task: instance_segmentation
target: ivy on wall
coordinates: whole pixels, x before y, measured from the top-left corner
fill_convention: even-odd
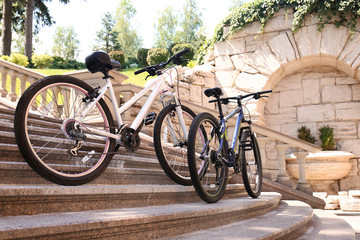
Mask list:
[[[261,25],[259,29],[259,35],[263,32],[267,22],[271,19],[276,12],[283,8],[286,9],[293,10],[294,16],[291,29],[294,33],[302,27],[306,14],[317,13],[319,21],[318,25],[318,29],[320,32],[326,23],[333,22],[337,27],[344,25],[350,28],[350,33],[352,36],[356,29],[357,20],[360,16],[360,0],[253,0],[252,2],[246,3],[232,11],[216,28],[214,37],[206,42],[200,50],[200,54],[198,56],[198,61],[201,63],[209,47],[212,47],[215,42],[219,42],[231,37],[231,35],[245,27],[246,25],[255,21],[259,21]],[[229,27],[229,33],[225,35],[223,33],[224,27]]]

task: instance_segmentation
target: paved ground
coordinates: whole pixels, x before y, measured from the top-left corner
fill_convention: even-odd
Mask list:
[[[347,212],[339,210],[331,211],[329,209],[329,212],[331,212],[342,218],[349,223],[354,230],[356,234],[356,240],[360,240],[360,212]]]

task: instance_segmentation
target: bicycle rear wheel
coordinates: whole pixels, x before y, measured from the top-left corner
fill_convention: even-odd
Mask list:
[[[251,134],[249,130],[245,130],[242,134],[241,139],[241,144],[239,148],[240,152],[240,161],[243,180],[245,188],[249,196],[256,198],[260,195],[261,191],[262,183],[262,170],[261,159],[258,144],[255,135]]]
[[[214,203],[220,200],[224,194],[227,182],[228,172],[228,166],[221,161],[223,150],[221,150],[219,154],[220,142],[220,135],[219,131],[220,127],[217,119],[212,115],[208,113],[200,113],[194,120],[190,127],[188,141],[188,161],[191,178],[195,189],[201,199],[209,203]]]
[[[175,182],[182,185],[192,185],[192,183],[188,167],[187,156],[187,139],[179,122],[179,116],[176,110],[176,105],[172,104],[165,107],[159,114],[156,120],[154,128],[154,145],[157,157],[162,168],[167,175]],[[185,106],[181,105],[183,118],[188,132],[188,128],[196,115],[192,110]]]
[[[110,111],[102,98],[85,116],[81,114],[81,108],[92,100],[85,100],[93,90],[91,86],[77,79],[67,76],[49,76],[31,85],[24,93],[20,99],[16,109],[14,121],[15,135],[19,149],[28,164],[43,177],[55,183],[65,185],[78,185],[86,183],[94,179],[104,171],[112,158],[115,146],[115,139],[94,135],[89,132],[90,128],[114,133],[114,124]]]

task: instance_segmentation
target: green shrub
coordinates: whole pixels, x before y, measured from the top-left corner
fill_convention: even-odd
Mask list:
[[[28,63],[28,59],[25,55],[18,53],[14,53],[9,56],[8,56],[5,55],[1,57],[1,59],[11,62],[24,67],[28,66],[29,62]]]
[[[165,49],[157,48],[153,48],[148,51],[147,59],[147,63],[150,65],[159,64],[159,63],[167,61],[168,57],[168,51]]]
[[[54,61],[54,58],[46,54],[42,54],[38,55],[34,54],[32,57],[32,62],[36,68],[37,68],[41,69],[50,67]]]
[[[310,129],[309,129],[305,126],[304,125],[302,126],[301,127],[297,129],[298,133],[298,138],[307,142],[314,144],[315,142],[315,137],[312,136],[311,133]]]
[[[114,60],[119,62],[123,67],[125,63],[125,55],[123,51],[113,51],[109,53],[110,58]]]
[[[123,65],[123,68],[128,68],[128,67],[132,68],[133,67],[138,68],[139,66],[138,59],[134,57],[130,57],[127,62]]]
[[[193,60],[195,54],[194,51],[193,47],[189,44],[176,44],[172,49],[172,53],[175,54],[180,52],[188,48],[191,50],[187,53],[183,55],[182,54],[182,59]],[[187,62],[185,62],[181,65],[186,66],[187,64]]]
[[[79,62],[75,60],[64,60],[62,57],[56,56],[53,57],[54,60],[51,66],[49,67],[52,69],[74,69],[78,70],[86,68],[85,64],[81,62]]]
[[[333,128],[332,128],[328,125],[324,126],[319,129],[320,134],[321,146],[323,149],[324,150],[334,150],[335,148],[334,136],[333,132]]]
[[[147,62],[147,56],[149,49],[141,48],[138,51],[137,56],[138,64],[139,62],[140,66],[144,67],[148,65]]]

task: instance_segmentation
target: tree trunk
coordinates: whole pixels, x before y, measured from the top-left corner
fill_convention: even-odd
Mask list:
[[[25,29],[25,54],[29,59],[31,62],[32,53],[32,49],[33,29],[33,16],[34,4],[34,0],[27,0],[26,12]]]
[[[1,55],[8,55],[8,57],[11,53],[12,32],[11,30],[12,14],[12,0],[3,0],[3,10],[2,27],[1,44],[2,42],[1,51]]]

